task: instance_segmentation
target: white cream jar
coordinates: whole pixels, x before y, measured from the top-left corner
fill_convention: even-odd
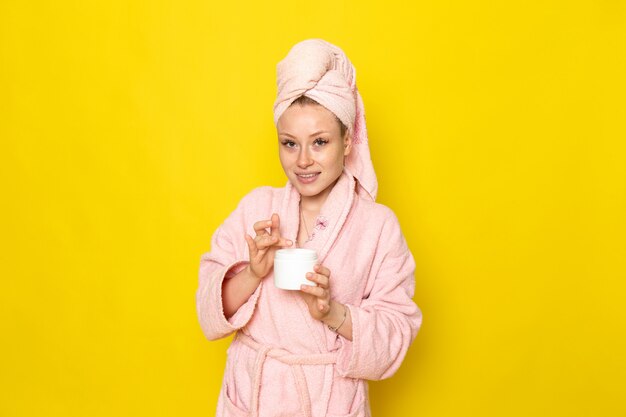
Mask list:
[[[316,286],[316,283],[306,279],[306,273],[310,272],[314,272],[314,267],[318,261],[317,253],[311,249],[295,248],[293,249],[280,249],[275,252],[274,263],[274,283],[277,288],[288,290],[300,290],[301,284]]]

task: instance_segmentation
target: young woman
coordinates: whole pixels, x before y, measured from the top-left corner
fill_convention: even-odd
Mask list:
[[[309,39],[296,44],[278,65],[278,94],[274,107],[274,120],[277,128],[280,163],[289,181],[284,188],[259,187],[244,196],[235,210],[213,234],[210,251],[202,255],[196,297],[199,320],[205,336],[212,341],[237,332],[227,351],[228,356],[216,416],[370,416],[367,380],[387,379],[397,371],[422,323],[422,313],[413,300],[415,263],[392,210],[375,202],[377,183],[369,152],[362,100],[355,81],[355,69],[341,49],[321,39]],[[298,292],[274,287],[272,267],[276,250],[289,247],[309,248],[317,251],[319,263],[307,276],[316,286],[302,286]]]

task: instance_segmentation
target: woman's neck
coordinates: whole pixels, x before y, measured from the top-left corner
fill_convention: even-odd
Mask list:
[[[302,211],[307,213],[316,215],[320,212],[330,193],[338,181],[338,179],[324,190],[318,194],[314,196],[301,196],[300,203],[300,207]]]
[[[311,214],[317,214],[320,212],[323,205],[326,199],[324,197],[323,199],[317,198],[320,196],[309,197],[301,196],[300,207],[303,212]]]

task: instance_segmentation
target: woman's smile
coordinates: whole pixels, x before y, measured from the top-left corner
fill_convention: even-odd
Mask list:
[[[321,172],[318,172],[314,173],[296,173],[296,175],[299,181],[304,184],[308,184],[312,183],[319,177],[320,173]]]

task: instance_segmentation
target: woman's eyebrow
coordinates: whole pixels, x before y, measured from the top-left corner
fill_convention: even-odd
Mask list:
[[[322,130],[317,132],[316,132],[310,135],[310,137],[316,136],[317,135],[321,133],[330,133],[327,131]],[[282,135],[289,136],[289,137],[296,138],[296,137],[288,133],[284,132],[280,134]]]

